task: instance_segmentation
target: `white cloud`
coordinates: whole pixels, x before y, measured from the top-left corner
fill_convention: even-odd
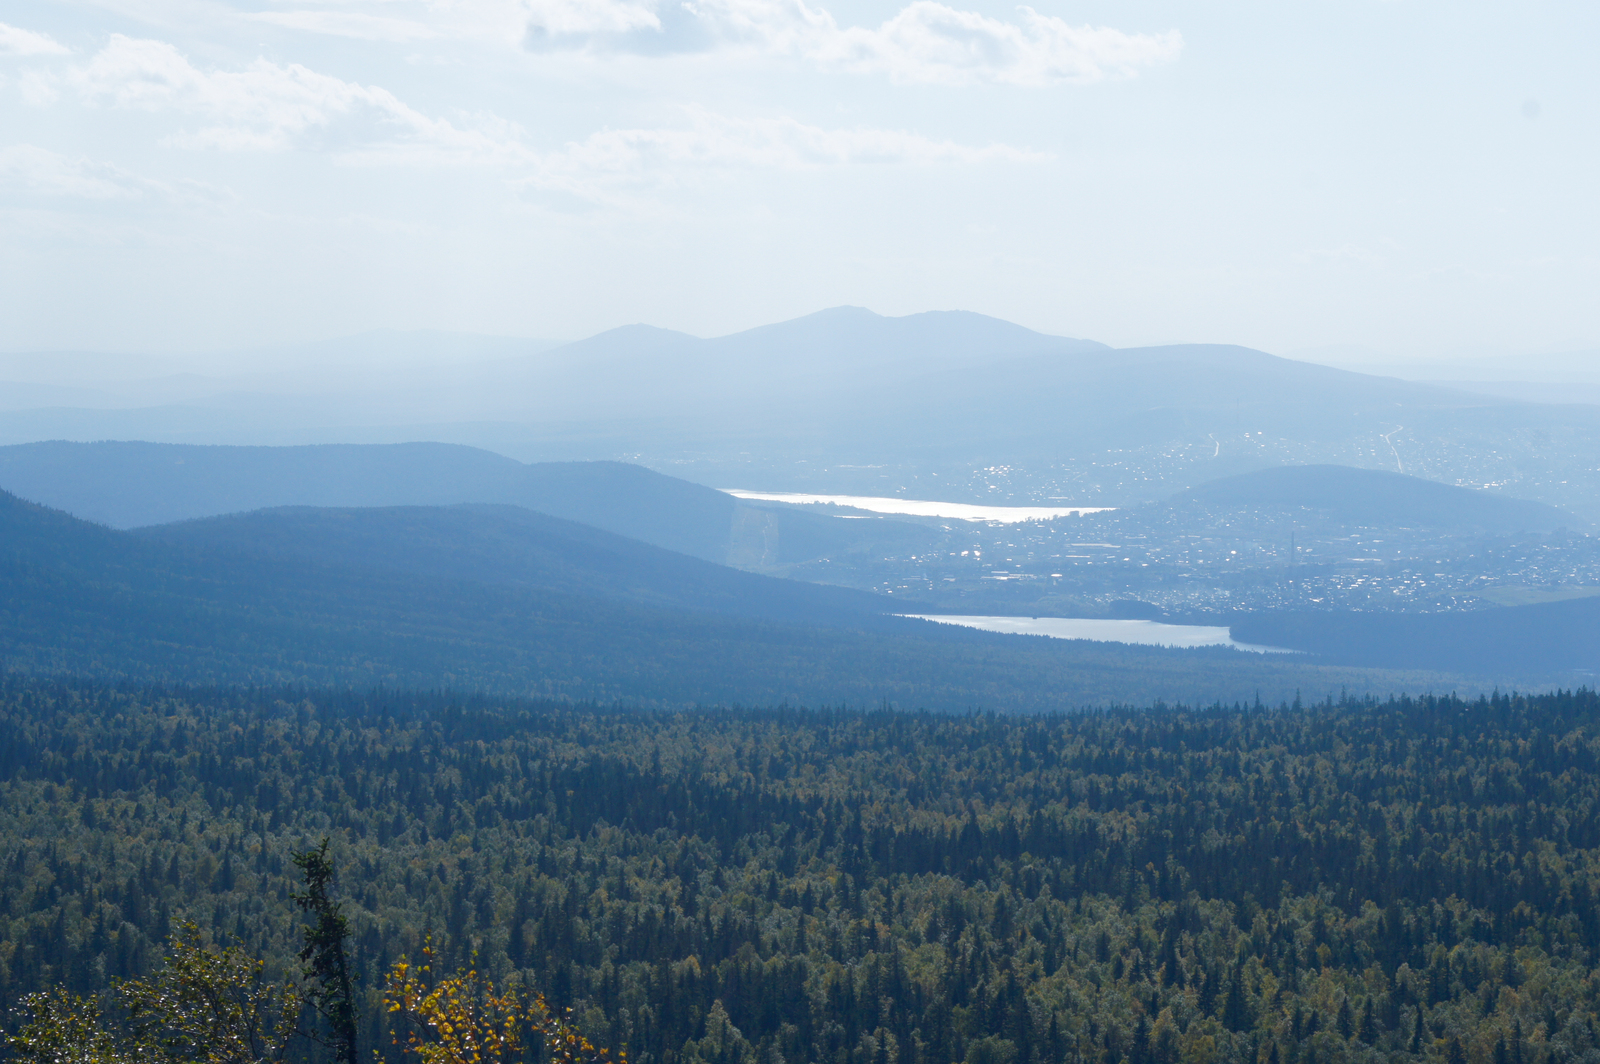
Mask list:
[[[35,145],[21,143],[0,147],[0,187],[10,198],[78,201],[89,204],[141,204],[149,206],[216,207],[233,202],[234,198],[228,191],[183,177],[172,183],[145,177],[110,163],[85,157],[64,155]]]
[[[152,192],[167,192],[166,187],[131,174],[117,167],[80,158],[70,158],[30,144],[17,144],[0,148],[0,187],[35,194],[105,201],[139,199]]]
[[[676,128],[604,130],[548,153],[531,148],[522,129],[489,114],[447,121],[422,114],[385,89],[352,83],[293,64],[285,66],[258,59],[242,71],[207,71],[196,67],[169,43],[116,36],[86,63],[67,70],[57,81],[88,101],[117,107],[198,115],[209,124],[167,138],[176,146],[230,150],[280,150],[312,142],[348,164],[474,165],[506,168],[520,184],[584,195],[602,187],[671,183],[687,169],[801,169],[860,164],[931,164],[1026,160],[1039,157],[1001,144],[975,148],[902,131],[875,129],[826,129],[787,118],[734,119],[701,109],[689,109],[687,123]]]
[[[24,56],[55,55],[63,55],[70,54],[70,50],[47,35],[0,23],[0,54]]]
[[[663,53],[707,50],[720,45],[753,49],[765,54],[793,56],[824,69],[884,75],[899,83],[965,84],[991,82],[1030,86],[1091,82],[1114,76],[1131,76],[1143,69],[1176,59],[1184,46],[1179,32],[1144,34],[1070,23],[1023,6],[1010,22],[931,0],[914,0],[878,27],[841,26],[831,12],[806,0],[463,0],[412,11],[410,20],[334,9],[259,13],[246,17],[304,31],[388,41],[410,41],[430,36],[516,40],[536,49],[581,49]],[[392,12],[392,0],[354,0],[358,3],[382,2]]]
[[[1033,86],[1064,82],[1092,82],[1110,75],[1131,76],[1142,68],[1176,59],[1183,45],[1176,31],[1156,35],[1132,34],[1113,29],[1074,25],[1022,6],[1020,22],[1007,22],[929,0],[916,0],[877,28],[840,27],[829,12],[800,0],[693,0],[693,9],[731,36],[777,53],[796,55],[828,68],[887,74],[896,82],[962,84],[988,81]]]
[[[1002,145],[973,147],[899,131],[868,128],[826,129],[787,118],[740,119],[697,109],[690,112],[688,124],[678,128],[605,130],[551,152],[528,156],[529,175],[519,182],[533,189],[568,193],[587,200],[606,201],[627,190],[682,184],[709,173],[754,170],[805,170],[854,165],[927,165],[1035,161],[1045,156]]]
[[[529,0],[528,32],[535,37],[587,37],[628,34],[638,31],[662,31],[663,25],[654,0]]]
[[[558,33],[589,34],[625,33],[637,29],[660,29],[655,7],[661,0],[447,0],[440,2],[405,0],[351,0],[337,5],[244,13],[242,18],[304,32],[401,44],[426,39],[483,41],[518,46],[530,31],[530,25],[550,25]],[[350,8],[366,7],[380,13],[370,14]]]
[[[520,139],[498,138],[487,131],[455,130],[454,140],[395,142],[346,151],[338,158],[347,165],[492,165],[504,171],[513,187],[544,192],[559,192],[590,203],[618,205],[641,202],[639,196],[757,170],[796,171],[863,165],[917,166],[1031,162],[1045,159],[1044,155],[998,144],[976,147],[925,137],[904,131],[869,128],[826,129],[787,118],[738,119],[697,108],[689,110],[684,125],[662,128],[607,129],[549,151],[536,150]]]
[[[382,42],[400,43],[437,38],[443,35],[439,29],[419,21],[351,12],[331,11],[249,12],[245,18],[296,30]]]
[[[372,5],[384,14],[370,14],[342,9],[320,8],[245,13],[242,17],[299,31],[385,42],[406,42],[425,39],[460,39],[519,45],[528,37],[554,36],[586,39],[664,29],[659,7],[664,0],[457,0],[453,2],[422,5],[385,0],[351,0],[355,5]],[[682,0],[665,0],[669,19]],[[409,17],[396,17],[396,9],[407,12]]]
[[[60,81],[89,101],[123,108],[196,114],[213,123],[198,130],[175,135],[173,143],[190,147],[256,150],[282,149],[310,132],[328,130],[337,123],[366,123],[385,136],[436,136],[448,130],[448,124],[435,122],[408,107],[388,91],[324,75],[297,64],[279,65],[260,59],[241,71],[202,71],[168,43],[113,35],[109,44],[86,63],[68,70]]]
[[[868,128],[829,129],[788,118],[735,118],[699,108],[686,109],[683,121],[666,128],[605,129],[560,147],[540,151],[522,128],[491,115],[459,116],[449,121],[420,113],[383,88],[356,84],[302,67],[257,60],[238,71],[200,69],[168,43],[115,36],[100,53],[53,76],[55,86],[92,104],[200,118],[199,126],[166,137],[164,143],[179,147],[242,151],[311,149],[353,166],[468,166],[494,170],[514,188],[569,197],[590,205],[647,209],[669,190],[697,187],[752,171],[798,171],[866,165],[927,166],[1025,162],[1043,157],[1004,145],[970,146],[899,130]],[[124,172],[24,146],[0,154],[0,183],[44,193],[105,200],[138,198],[161,189]]]
[[[339,160],[348,165],[493,165],[502,171],[512,188],[537,193],[551,193],[593,206],[657,214],[666,196],[677,190],[709,188],[755,171],[801,171],[869,165],[920,166],[1034,162],[1048,156],[1000,144],[975,147],[901,131],[870,128],[827,129],[786,118],[738,119],[697,108],[688,110],[686,123],[669,128],[605,129],[558,148],[540,152],[519,139],[496,138],[488,131],[456,131],[456,140],[393,142],[346,151]]]

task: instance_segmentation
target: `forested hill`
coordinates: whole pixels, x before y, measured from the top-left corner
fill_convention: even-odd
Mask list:
[[[1194,651],[1019,639],[877,614],[875,600],[859,593],[742,573],[539,515],[450,508],[281,512],[143,532],[115,531],[0,494],[0,668],[13,673],[188,683],[271,683],[476,689],[506,694],[680,706],[699,704],[896,704],[910,708],[1036,710],[1127,700],[1323,690],[1401,690],[1454,681],[1424,674],[1324,667],[1224,650]]]
[[[787,509],[767,509],[743,503],[723,492],[628,463],[605,461],[523,463],[477,448],[437,443],[380,445],[218,446],[124,442],[77,443],[60,440],[0,447],[0,487],[23,498],[121,529],[288,506],[345,508],[475,504],[519,506],[704,559],[761,568],[892,545],[905,549],[932,539],[927,529],[897,521],[850,521]]]
[[[1468,702],[1428,699],[1302,707],[1135,711],[1026,719],[772,710],[672,715],[414,695],[327,695],[306,691],[116,690],[8,681],[0,691],[0,1002],[61,980],[84,992],[150,965],[173,922],[187,916],[293,970],[297,935],[288,852],[331,835],[363,987],[365,1044],[383,1046],[374,975],[432,934],[448,967],[471,956],[497,978],[519,971],[638,1064],[760,1064],[780,1060],[873,1064],[1141,1064],[1428,1061],[1444,1064],[1556,1064],[1597,1059],[1600,936],[1600,701],[1590,692]]]
[[[206,446],[123,441],[86,443],[53,441],[0,447],[0,486],[21,496],[108,525],[125,528],[288,505],[346,507],[479,503],[521,505],[698,556],[711,556],[724,550],[737,503],[722,492],[621,462],[561,462],[526,464],[478,448],[438,443],[380,445]]]
[[[189,548],[247,565],[251,560],[300,561],[347,571],[376,571],[489,586],[532,588],[623,603],[767,620],[839,625],[881,616],[894,608],[893,599],[858,591],[748,573],[575,522],[513,506],[460,506],[347,508],[284,507],[134,530],[135,538]]]
[[[1368,611],[1263,611],[1233,619],[1230,629],[1234,639],[1302,650],[1323,661],[1384,666],[1404,661],[1409,666],[1445,670],[1462,669],[1491,674],[1508,666],[1538,675],[1592,677],[1600,673],[1600,599],[1580,598],[1572,600],[1470,611],[1409,614]]]
[[[1554,506],[1392,472],[1337,465],[1285,465],[1217,479],[1178,494],[1162,505],[1171,508],[1197,505],[1242,512],[1265,509],[1307,511],[1327,521],[1347,526],[1428,528],[1453,531],[1510,533],[1587,527],[1588,522]]]

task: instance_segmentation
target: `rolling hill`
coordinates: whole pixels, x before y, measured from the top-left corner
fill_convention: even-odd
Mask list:
[[[641,606],[720,614],[782,622],[831,625],[871,623],[896,605],[870,593],[751,574],[570,521],[506,504],[351,508],[285,507],[143,528],[133,534],[141,540],[186,548],[251,564],[255,559],[298,560],[350,572],[368,571],[499,588],[523,588]]]
[[[1403,527],[1490,533],[1539,532],[1586,527],[1588,523],[1553,506],[1386,471],[1331,465],[1307,465],[1271,468],[1214,480],[1176,495],[1164,504],[1170,508],[1196,504],[1213,509],[1244,511],[1259,509],[1312,511],[1328,523],[1352,527]]]
[[[1594,687],[1600,674],[1600,598],[1586,597],[1564,601],[1463,612],[1416,614],[1369,612],[1265,612],[1232,621],[1233,639],[1301,650],[1322,662],[1383,668],[1403,662],[1407,668],[1447,671],[1462,670],[1477,675],[1514,674],[1547,679],[1569,687]]]
[[[898,428],[913,417],[938,426],[945,446],[967,445],[987,438],[1009,453],[1026,454],[1066,446],[1140,444],[1163,438],[1237,437],[1246,430],[1312,442],[1347,438],[1356,426],[1383,425],[1393,429],[1397,413],[1428,411],[1459,411],[1492,405],[1494,400],[1445,388],[1365,375],[1287,359],[1233,345],[1184,344],[1149,348],[1078,350],[1031,354],[996,361],[977,373],[943,370],[906,383],[891,396],[872,396],[877,425]]]
[[[1227,651],[1181,651],[1000,636],[870,613],[854,593],[760,578],[577,530],[550,520],[467,507],[429,515],[408,510],[323,514],[292,510],[136,532],[109,529],[0,493],[0,661],[10,674],[189,683],[275,683],[464,690],[657,705],[728,704],[892,704],[943,710],[983,708],[1024,711],[1138,700],[1290,699],[1296,690],[1386,690],[1473,685],[1451,677],[1313,666]]]
[[[930,533],[918,526],[896,521],[856,521],[743,503],[720,491],[621,462],[524,463],[475,448],[449,444],[341,445],[246,447],[120,442],[81,443],[53,442],[0,447],[0,487],[27,499],[120,529],[282,506],[338,507],[477,504],[513,505],[576,521],[694,557],[767,571],[830,554],[926,542]]]

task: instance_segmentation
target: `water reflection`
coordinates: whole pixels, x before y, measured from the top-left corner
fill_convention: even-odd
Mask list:
[[[1117,620],[1113,619],[944,615],[901,615],[919,619],[974,628],[998,633],[1038,635],[1064,639],[1073,639],[1185,648],[1223,646],[1258,653],[1296,653],[1289,649],[1234,642],[1227,627],[1171,624],[1147,620]]]
[[[830,504],[878,513],[965,520],[1010,523],[1050,519],[1078,514],[1090,514],[1116,509],[1109,507],[1059,506],[996,506],[898,498],[777,492],[757,492],[738,489],[722,489],[728,494],[741,499],[799,504]]]

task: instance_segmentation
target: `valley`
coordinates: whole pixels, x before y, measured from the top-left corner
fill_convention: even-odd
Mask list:
[[[1070,520],[1011,526],[950,526],[934,551],[838,564],[819,560],[785,568],[798,577],[918,597],[950,605],[1004,607],[1021,612],[1071,612],[1090,616],[1134,598],[1177,616],[1287,607],[1425,611],[1484,608],[1521,598],[1582,594],[1600,586],[1600,544],[1592,534],[1572,532],[1491,536],[1438,535],[1409,529],[1379,528],[1328,536],[1306,528],[1297,532],[1291,556],[1290,529],[1268,539],[1255,524],[1231,529],[1225,522],[1201,532],[1152,531],[1131,522]]]
[[[565,389],[575,411],[617,380],[633,421],[505,422],[488,449],[461,425],[386,442],[265,442],[31,439],[0,452],[0,1006],[73,1024],[120,979],[174,978],[178,956],[224,934],[274,976],[295,971],[297,866],[317,840],[338,870],[353,1013],[348,1045],[393,1046],[416,1009],[391,997],[408,957],[467,967],[465,1000],[489,1001],[488,986],[532,988],[576,1030],[647,1064],[1373,1064],[1567,1064],[1597,1053],[1586,989],[1600,896],[1589,882],[1600,644],[1600,539],[1587,480],[1547,483],[1580,459],[1590,411],[1572,409],[1563,442],[1494,429],[1494,418],[1560,429],[1548,410],[1335,372],[1228,347],[1121,352],[958,317],[916,321],[833,314],[763,332],[769,355],[835,343],[816,380],[790,379],[817,418],[775,401],[751,421],[752,338],[716,343],[636,328],[551,354],[561,373],[496,370]],[[671,372],[640,354],[722,378],[718,394],[673,393],[699,420],[644,417]],[[873,418],[828,394],[855,356],[882,351]],[[331,1064],[325,1044],[304,1040],[286,1061]],[[587,1043],[567,1064],[614,1060]],[[252,403],[240,401],[234,428],[251,434]]]
[[[1172,617],[1219,617],[1259,610],[1298,609],[1425,612],[1475,609],[1585,594],[1600,586],[1600,543],[1586,521],[1557,509],[1382,472],[1308,465],[1234,476],[1156,502],[1047,520],[953,521],[898,515],[877,520],[915,521],[939,537],[934,547],[898,555],[831,557],[773,570],[803,578],[925,599],[959,612],[1003,612],[1092,617],[1143,607]],[[811,505],[803,508],[842,516],[850,508]]]

